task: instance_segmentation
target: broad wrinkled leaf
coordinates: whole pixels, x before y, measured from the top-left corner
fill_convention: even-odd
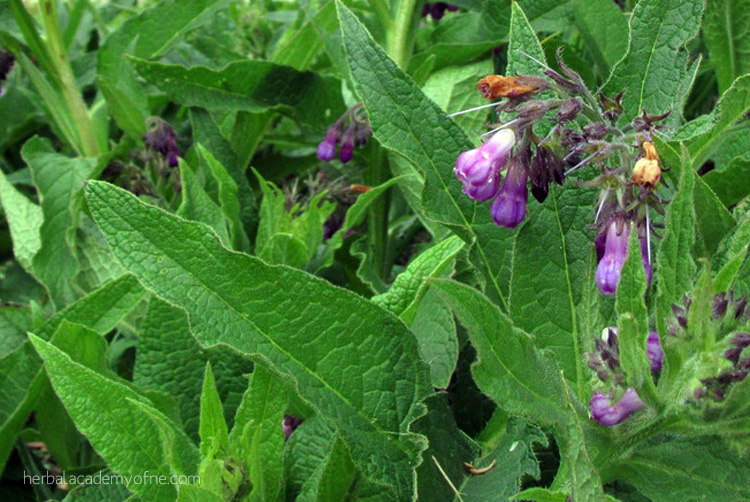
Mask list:
[[[434,279],[431,283],[452,308],[463,325],[468,329],[471,340],[477,351],[478,361],[471,369],[477,385],[501,407],[512,413],[529,417],[540,423],[553,424],[562,419],[566,411],[557,365],[536,348],[532,337],[512,325],[508,318],[480,292],[460,283]]]
[[[356,481],[357,473],[344,443],[339,437],[335,437],[330,451],[313,475],[303,484],[300,495],[295,500],[299,502],[323,502],[337,500],[345,500],[350,493],[353,485]]]
[[[508,47],[508,63],[506,69],[506,75],[542,75],[543,68],[539,63],[545,63],[545,55],[540,43],[523,10],[517,3],[512,2]]]
[[[629,121],[646,109],[650,114],[665,113],[679,106],[684,95],[683,81],[691,76],[687,69],[688,55],[683,45],[698,33],[704,4],[703,0],[668,0],[664,2],[639,2],[633,11],[630,21],[630,41],[627,54],[616,65],[609,80],[604,87],[604,93],[612,98],[623,90],[627,90],[622,100],[625,111],[620,119],[624,122]],[[671,114],[676,116],[680,113],[676,111]]]
[[[137,80],[135,73],[124,55],[130,54],[140,58],[148,59],[161,57],[190,31],[206,22],[215,11],[227,4],[226,0],[173,0],[160,2],[124,23],[105,40],[98,54],[97,82],[119,127],[137,138],[145,132],[146,120],[150,114],[145,91]]]
[[[244,353],[265,359],[274,369],[296,380],[300,394],[336,425],[350,448],[355,463],[365,476],[382,485],[392,497],[410,497],[414,489],[414,470],[422,447],[421,438],[409,432],[410,423],[424,412],[419,402],[430,391],[426,369],[418,358],[415,340],[399,320],[375,305],[306,274],[286,267],[272,267],[252,257],[227,251],[202,226],[185,221],[141,202],[131,194],[102,182],[90,182],[87,187],[89,207],[118,259],[148,287],[170,302],[185,308],[196,336],[205,345],[224,343]],[[383,459],[376,463],[369,462],[372,454]]]
[[[709,52],[710,62],[716,73],[720,94],[727,90],[737,77],[750,72],[750,25],[750,2],[746,0],[708,0],[702,29],[705,42]]]
[[[339,5],[339,14],[348,61],[358,94],[363,99],[374,134],[382,145],[406,158],[424,174],[425,184],[422,196],[422,205],[426,216],[449,227],[467,242],[478,238],[472,224],[476,210],[487,213],[484,207],[478,207],[461,192],[461,183],[456,180],[453,170],[458,154],[475,147],[460,127],[446,116],[438,106],[424,95],[416,85],[388,56],[372,39],[364,27],[346,7]],[[488,289],[492,289],[492,297],[500,299],[506,294],[492,274],[495,269],[495,256],[484,250],[484,241],[480,241],[475,255],[481,268],[489,276]],[[490,219],[488,214],[479,217],[484,231],[495,231],[496,227],[484,224]]]
[[[181,158],[180,163],[180,177],[182,188],[182,202],[176,213],[186,219],[203,223],[213,229],[226,247],[230,245],[227,223],[220,207],[206,192],[192,168]]]
[[[666,229],[660,248],[654,271],[658,276],[658,294],[656,300],[657,314],[656,318],[657,330],[661,335],[667,333],[666,320],[672,316],[672,305],[681,301],[682,296],[691,290],[696,266],[690,251],[695,241],[695,228],[696,216],[694,208],[693,189],[695,182],[695,175],[689,164],[685,161],[680,170],[678,192],[668,206],[665,225]],[[670,352],[665,346],[665,357],[667,361],[667,375],[662,374],[660,385],[677,375],[669,369]],[[686,160],[686,152],[683,151],[683,160]]]
[[[183,443],[183,448],[192,453],[192,458],[179,459],[189,470],[185,472],[174,472],[169,464],[169,452],[163,450],[162,433],[152,419],[137,404],[150,407],[150,402],[125,385],[105,377],[71,360],[69,356],[52,345],[35,336],[30,335],[36,349],[45,362],[45,368],[56,393],[64,403],[79,429],[89,440],[97,452],[106,460],[113,470],[126,478],[135,475],[143,475],[145,469],[168,478],[173,474],[194,474],[199,456],[198,450],[180,430],[173,429],[173,441]],[[145,483],[128,485],[128,488],[155,501],[176,500],[176,487],[170,484]],[[160,416],[154,409],[154,416]]]
[[[226,347],[219,346],[204,350],[191,333],[185,312],[158,299],[152,298],[141,327],[134,371],[134,383],[143,389],[164,392],[174,397],[178,404],[185,431],[194,439],[198,439],[200,405],[199,400],[206,363],[210,362],[215,377],[220,398],[224,406],[224,415],[227,423],[231,424],[237,407],[247,386],[244,375],[252,370],[252,363]]]
[[[487,468],[495,461],[495,466],[484,474],[467,477],[460,491],[465,501],[480,502],[495,502],[499,500],[509,500],[512,495],[518,493],[523,478],[529,476],[539,480],[540,474],[539,464],[534,454],[534,443],[543,446],[547,446],[547,439],[542,431],[520,419],[514,419],[508,422],[505,434],[493,451],[487,452],[480,458],[471,463],[475,468]]]
[[[727,130],[735,124],[750,108],[750,75],[746,75],[737,79],[727,91],[723,94],[710,114],[702,116],[686,124],[675,135],[674,140],[685,140],[693,160],[693,164],[696,169],[700,167],[705,160],[711,157],[715,146]]]
[[[704,499],[708,493],[713,500],[744,500],[750,498],[750,486],[747,481],[749,475],[747,463],[739,460],[731,454],[725,442],[711,438],[681,439],[677,438],[667,442],[655,443],[638,448],[618,469],[618,476],[632,484],[644,495],[652,499],[667,502],[678,502]]]
[[[696,177],[694,181],[694,199],[696,219],[696,239],[695,248],[696,256],[710,257],[716,251],[718,244],[736,224],[734,218],[707,184],[702,177]]]
[[[41,247],[40,231],[43,221],[42,209],[31,201],[8,182],[4,173],[0,172],[0,199],[10,231],[13,242],[14,257],[28,273],[33,273],[32,260]]]
[[[609,75],[610,69],[620,60],[627,50],[628,42],[628,23],[625,15],[615,3],[609,0],[572,0],[575,24],[584,40],[584,49],[592,54],[601,75]]]
[[[165,92],[175,101],[186,106],[197,106],[212,110],[233,110],[259,113],[272,109],[293,113],[301,122],[322,128],[328,125],[329,116],[337,116],[344,112],[338,81],[309,71],[301,72],[290,67],[259,60],[236,61],[219,70],[198,66],[188,68],[178,65],[157,63],[131,57],[129,61],[142,77]]]
[[[465,65],[447,67],[431,74],[422,88],[423,92],[447,113],[453,113],[479,106],[487,103],[476,88],[476,82],[485,76],[493,73],[491,63],[485,60]],[[456,122],[469,132],[483,132],[486,113],[479,112],[465,114],[455,117]]]
[[[78,265],[74,252],[74,233],[78,223],[78,211],[80,206],[84,180],[89,176],[96,164],[90,159],[66,157],[56,152],[49,141],[36,137],[28,141],[23,147],[22,156],[30,167],[33,179],[39,193],[44,221],[39,229],[42,245],[33,259],[34,275],[46,286],[55,305],[59,309],[75,300],[78,294],[73,287],[73,280],[78,272]]]

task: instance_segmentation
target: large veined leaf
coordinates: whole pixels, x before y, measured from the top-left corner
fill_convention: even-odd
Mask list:
[[[704,6],[703,0],[655,0],[639,2],[631,15],[630,28],[630,42],[628,52],[615,66],[604,90],[606,96],[614,96],[623,90],[627,90],[622,100],[625,111],[621,120],[629,121],[646,109],[650,114],[663,113],[672,110],[681,103],[685,91],[683,81],[690,78],[687,68],[688,55],[682,46],[697,34]]]
[[[30,335],[35,348],[45,362],[45,368],[57,395],[65,405],[79,430],[87,436],[93,446],[112,468],[127,480],[137,476],[143,476],[147,470],[168,480],[173,474],[195,475],[199,458],[198,449],[182,431],[171,425],[168,419],[152,408],[151,403],[128,386],[110,379],[74,361],[59,349],[37,337]],[[128,483],[129,489],[155,502],[176,500],[176,487],[171,483]]]
[[[365,300],[302,272],[281,266],[270,266],[255,258],[226,250],[203,225],[188,222],[139,201],[135,196],[106,183],[92,181],[87,185],[88,203],[94,217],[116,256],[147,288],[187,311],[192,329],[203,345],[227,344],[239,351],[264,360],[275,370],[293,379],[303,397],[337,427],[350,449],[356,466],[392,498],[409,499],[414,495],[414,472],[423,444],[421,437],[409,432],[410,423],[425,412],[420,402],[430,391],[427,369],[420,360],[413,336],[395,316]]]
[[[128,54],[147,59],[163,56],[172,47],[188,32],[208,20],[217,8],[227,4],[226,0],[175,0],[158,3],[138,16],[129,20],[107,38],[98,53],[98,63],[97,76],[99,86],[106,99],[114,118],[122,129],[137,137],[141,136],[145,131],[145,123],[149,113],[146,94],[129,63],[123,56]]]
[[[9,183],[4,173],[0,172],[0,199],[10,231],[13,242],[14,256],[25,270],[32,273],[32,259],[42,245],[39,234],[39,230],[43,222],[43,214],[41,208],[32,202]]]
[[[273,109],[293,111],[302,122],[323,128],[330,121],[329,116],[338,116],[343,110],[338,81],[307,71],[301,72],[293,68],[266,61],[254,60],[236,61],[219,70],[198,66],[188,68],[178,65],[157,63],[131,57],[130,61],[142,77],[168,94],[176,101],[186,106],[199,106],[211,110],[237,110],[258,113]]]
[[[710,61],[716,73],[720,94],[727,90],[736,78],[750,71],[750,0],[708,0],[702,29],[705,42],[709,51]]]

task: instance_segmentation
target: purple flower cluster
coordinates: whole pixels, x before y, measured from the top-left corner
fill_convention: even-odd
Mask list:
[[[628,250],[630,233],[636,231],[639,239],[641,256],[648,285],[652,282],[653,270],[651,255],[652,211],[663,214],[662,201],[655,192],[662,180],[661,161],[651,136],[664,127],[656,124],[670,114],[650,115],[644,112],[627,124],[618,124],[625,110],[621,102],[623,92],[611,99],[600,92],[598,99],[589,91],[580,75],[564,64],[560,50],[557,55],[559,72],[548,67],[543,71],[544,77],[534,75],[516,76],[488,75],[476,84],[483,98],[504,100],[456,113],[450,116],[493,107],[498,117],[515,116],[510,120],[496,125],[493,136],[480,147],[463,153],[459,156],[454,170],[467,195],[478,202],[491,201],[490,211],[496,225],[513,229],[525,219],[529,188],[536,201],[544,203],[552,183],[563,185],[571,173],[587,166],[597,166],[601,174],[587,177],[578,185],[601,190],[594,222],[598,231],[595,240],[598,259],[596,282],[602,294],[615,295]],[[546,119],[545,127],[535,127]],[[528,56],[537,63],[547,65]]]
[[[619,424],[633,412],[645,406],[633,388],[628,388],[619,400],[614,404],[612,404],[612,398],[600,392],[595,392],[591,399],[589,404],[591,412],[591,417],[604,426],[613,426]]]
[[[157,117],[152,117],[147,122],[148,132],[142,137],[148,148],[162,155],[170,168],[177,168],[179,164],[178,158],[182,155],[177,145],[177,137],[172,128],[167,122]]]
[[[354,147],[360,147],[366,144],[372,134],[372,130],[364,113],[362,104],[358,104],[348,110],[331,126],[327,130],[325,138],[317,147],[317,155],[320,160],[325,161],[330,161],[335,158],[340,144],[339,159],[342,163],[349,162],[353,156]]]
[[[454,12],[459,10],[459,6],[445,3],[446,2],[436,2],[434,3],[425,3],[423,7],[422,13],[422,17],[426,17],[429,15],[431,15],[433,19],[438,20],[442,19],[446,11]]]

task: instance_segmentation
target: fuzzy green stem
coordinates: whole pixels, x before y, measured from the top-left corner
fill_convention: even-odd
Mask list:
[[[416,10],[417,0],[401,0],[397,5],[395,15],[390,27],[387,30],[387,50],[392,59],[403,69],[405,69],[410,59],[416,26],[418,19]]]
[[[52,57],[52,61],[62,88],[63,94],[72,115],[80,138],[80,145],[73,145],[82,154],[89,157],[98,157],[99,149],[86,105],[77,86],[64,46],[61,34],[56,2],[52,0],[42,0],[41,10],[45,31],[47,47]]]

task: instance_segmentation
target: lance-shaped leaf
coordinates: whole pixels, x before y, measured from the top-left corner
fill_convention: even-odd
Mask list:
[[[488,237],[479,241],[474,256],[487,278],[489,294],[499,301],[507,294],[497,281],[496,257],[503,253],[490,253],[487,248],[493,241],[497,228],[491,224],[488,210],[479,207],[462,193],[461,186],[453,173],[456,160],[461,153],[475,147],[460,126],[445,115],[438,105],[424,95],[420,89],[376,43],[365,28],[349,9],[338,3],[339,15],[347,58],[356,90],[363,101],[376,138],[384,147],[401,155],[424,173],[425,183],[422,196],[422,205],[426,216],[449,227],[468,243],[476,239],[480,230]],[[477,210],[482,211],[476,231],[472,224]]]
[[[344,111],[338,81],[309,71],[300,72],[294,68],[260,60],[244,60],[234,62],[219,70],[200,66],[186,68],[181,65],[163,64],[130,57],[130,62],[142,77],[165,92],[173,99],[186,106],[199,106],[211,110],[233,110],[259,113],[271,109],[292,112],[303,122],[323,128],[330,120],[329,116],[337,116]]]
[[[199,451],[186,435],[171,424],[168,419],[152,408],[149,401],[129,387],[99,374],[92,370],[75,362],[66,354],[41,338],[30,335],[35,348],[45,362],[45,368],[56,393],[65,405],[79,430],[87,436],[95,450],[105,459],[112,468],[126,479],[138,475],[143,476],[146,470],[158,476],[163,475],[168,478],[173,474],[195,474],[199,458]],[[159,501],[176,500],[176,490],[174,484],[144,483],[131,483],[128,488],[150,500]],[[164,426],[168,428],[169,434],[165,434]]]
[[[703,27],[703,37],[709,52],[711,64],[715,71],[719,86],[719,93],[723,93],[737,77],[750,72],[750,18],[750,0],[708,0]]]
[[[141,136],[145,131],[145,122],[149,114],[146,92],[138,81],[132,68],[123,55],[128,54],[147,59],[163,56],[169,49],[182,40],[185,34],[208,20],[217,9],[227,4],[226,0],[172,0],[158,3],[138,16],[128,20],[107,38],[98,53],[97,77],[99,86],[106,99],[114,119],[121,128],[136,137]]]
[[[688,54],[684,49],[684,44],[698,33],[704,4],[704,0],[666,0],[661,2],[646,1],[638,3],[632,14],[630,24],[630,41],[628,53],[616,65],[609,80],[604,87],[604,93],[611,97],[626,89],[622,102],[625,110],[621,120],[628,121],[641,113],[644,108],[651,114],[662,113],[672,110],[679,105],[684,93],[683,80],[691,78],[687,69]]]
[[[443,280],[432,280],[431,284],[454,310],[461,323],[468,329],[471,340],[477,351],[478,362],[471,368],[474,378],[481,389],[504,409],[512,413],[528,417],[538,423],[553,424],[561,420],[567,412],[560,377],[555,363],[535,348],[533,339],[529,335],[514,327],[508,318],[480,292],[468,286],[456,282]]]
[[[414,492],[414,468],[423,445],[421,437],[409,432],[410,423],[424,412],[420,402],[430,391],[427,369],[419,359],[415,339],[395,316],[360,297],[300,271],[280,266],[270,266],[252,256],[227,251],[203,225],[192,223],[141,202],[135,196],[106,183],[91,181],[87,188],[89,207],[118,259],[149,289],[188,312],[191,327],[203,345],[227,344],[239,351],[267,361],[273,369],[293,379],[303,397],[337,427],[348,444],[357,467],[393,498],[411,498]]]
[[[42,244],[40,238],[39,230],[43,222],[42,209],[18,191],[7,179],[4,173],[0,172],[0,200],[13,242],[13,249],[15,258],[27,272],[32,272],[32,259],[39,250]]]

